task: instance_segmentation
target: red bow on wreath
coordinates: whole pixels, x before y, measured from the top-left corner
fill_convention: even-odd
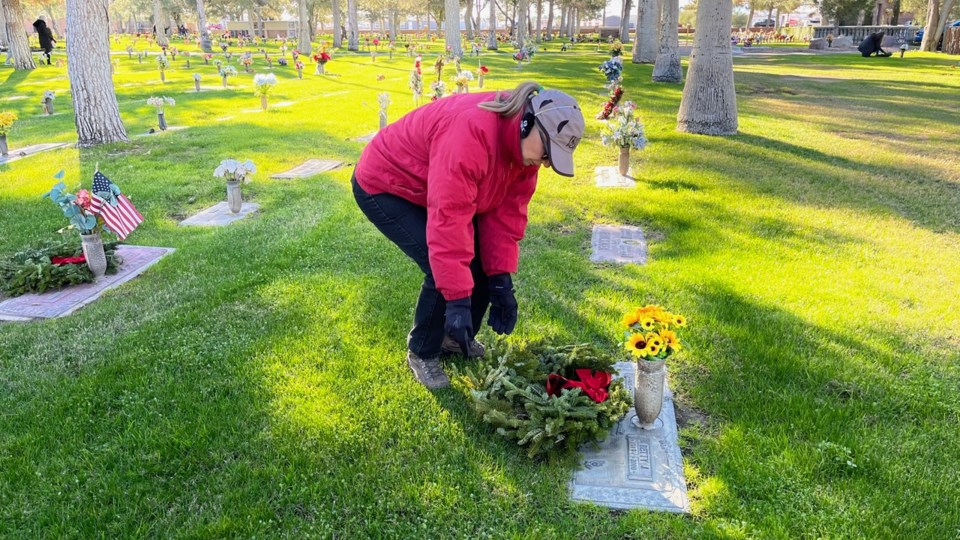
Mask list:
[[[73,257],[51,257],[51,263],[58,266],[68,264],[74,264],[85,263],[86,261],[84,255]]]
[[[596,402],[601,403],[607,399],[609,395],[607,389],[611,382],[612,378],[610,374],[602,371],[592,372],[588,369],[575,369],[576,375],[580,380],[567,379],[560,375],[556,374],[550,374],[546,384],[547,394],[553,396],[559,396],[562,389],[580,388],[583,392]]]

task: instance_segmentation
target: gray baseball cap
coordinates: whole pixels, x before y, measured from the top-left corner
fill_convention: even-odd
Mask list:
[[[558,174],[570,177],[574,176],[573,152],[582,138],[585,130],[585,123],[582,111],[575,99],[559,90],[542,90],[531,99],[532,109],[537,123],[547,138],[546,142],[546,151],[551,163],[552,167]]]

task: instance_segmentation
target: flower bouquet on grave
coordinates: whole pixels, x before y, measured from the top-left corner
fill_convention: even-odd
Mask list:
[[[249,181],[249,176],[256,172],[256,168],[253,162],[249,160],[242,162],[238,160],[228,159],[222,161],[213,173],[215,177],[227,179],[227,200],[231,213],[239,213],[242,207],[242,201],[241,184]]]
[[[185,62],[185,67],[190,70],[191,65],[191,61],[190,59],[191,55],[191,51],[185,51],[181,54],[184,56]]]
[[[610,47],[610,54],[612,58],[617,58],[621,56],[623,52],[623,47],[622,43],[619,39],[615,39],[612,43]]]
[[[614,83],[619,83],[622,79],[623,64],[612,59],[603,62],[598,68],[608,82],[608,87]]]
[[[378,104],[378,129],[384,129],[387,125],[388,118],[387,113],[388,106],[391,104],[389,93],[384,92],[377,95]]]
[[[129,200],[123,195],[118,187],[98,171],[94,175],[92,193],[86,190],[79,190],[76,195],[66,192],[66,188],[62,180],[64,174],[62,170],[54,177],[60,180],[43,198],[48,198],[59,206],[70,222],[69,228],[78,230],[81,237],[83,258],[95,279],[105,274],[109,266],[109,260],[105,253],[101,233],[106,230],[115,234],[123,241],[144,219]]]
[[[525,50],[521,49],[521,50],[517,52],[513,55],[513,59],[517,62],[517,66],[518,70],[521,66],[522,68],[522,63],[526,58],[525,53],[526,55]]]
[[[636,361],[636,370],[634,390],[634,405],[637,415],[637,421],[643,429],[652,429],[662,407],[663,386],[665,375],[665,361],[682,348],[676,330],[686,326],[686,318],[682,315],[671,313],[656,305],[649,305],[627,312],[622,319],[622,323],[625,328],[623,345]]]
[[[147,104],[156,107],[157,111],[157,117],[160,122],[160,130],[163,131],[167,129],[167,120],[164,118],[163,113],[164,108],[168,106],[172,107],[177,104],[172,97],[161,96],[159,97],[152,97],[147,100]]]
[[[255,95],[261,97],[261,102],[262,110],[266,111],[268,108],[268,96],[272,89],[277,84],[277,80],[274,74],[271,73],[267,74],[258,74],[254,76]]]
[[[454,78],[454,82],[456,87],[456,93],[460,94],[469,92],[469,84],[474,78],[472,73],[468,70],[463,70]]]
[[[442,98],[445,92],[445,84],[441,81],[434,81],[430,86],[432,95],[431,97],[431,101],[436,101]]]
[[[245,72],[250,73],[251,71],[251,67],[253,63],[253,58],[248,54],[244,56],[241,60],[241,64],[244,66]]]
[[[627,101],[615,107],[612,112],[612,120],[605,125],[601,133],[601,137],[603,145],[613,145],[620,148],[619,171],[621,175],[626,175],[629,169],[629,156],[631,148],[641,149],[645,148],[648,142],[645,136],[643,123],[633,115],[637,107],[633,102]]]
[[[204,63],[205,65],[209,65],[210,60],[214,57],[212,53],[204,53],[203,55]]]
[[[226,65],[221,67],[219,71],[219,75],[221,76],[222,80],[223,87],[226,88],[227,86],[228,78],[231,77],[236,76],[238,73],[237,69],[231,65]]]
[[[325,75],[325,64],[331,60],[331,55],[324,50],[317,54],[313,55],[313,59],[316,64],[316,68],[315,75]]]
[[[486,66],[480,66],[480,69],[477,70],[477,86],[483,89],[483,76],[490,72],[490,68]]]
[[[419,106],[419,102],[423,94],[423,83],[421,67],[421,58],[418,56],[413,69],[411,72],[408,84],[413,94],[413,98],[416,106]]]
[[[165,82],[165,71],[169,66],[169,61],[167,57],[163,55],[157,55],[156,60],[158,68],[160,72],[160,78],[162,82]]]
[[[300,54],[299,50],[296,50],[296,49],[292,51],[292,59],[295,63],[299,58]]]
[[[55,93],[50,90],[46,90],[43,95],[41,102],[42,107],[45,115],[53,115],[54,111],[53,102],[55,98]]]
[[[200,85],[201,77],[200,73],[194,73],[193,75],[193,79],[195,84],[195,88],[197,92],[200,92]]]
[[[177,47],[173,46],[175,47],[171,47],[170,51],[171,55],[171,60],[174,61],[176,60],[176,57],[179,52]]]
[[[378,50],[379,48],[380,42],[379,38],[374,38],[373,41],[373,43],[376,49]]]
[[[543,342],[516,346],[497,345],[484,359],[458,372],[454,379],[454,387],[466,393],[480,419],[495,428],[497,434],[525,448],[529,458],[541,458],[556,454],[569,454],[585,443],[603,440],[612,428],[630,409],[630,396],[622,379],[614,379],[615,357],[591,344],[557,346]]]
[[[303,62],[299,60],[295,62],[294,66],[297,72],[298,78],[298,79],[302,80],[303,76],[303,70],[304,66]],[[282,65],[286,65],[286,60],[284,59],[280,59],[285,63]]]
[[[7,156],[8,154],[7,134],[9,133],[17,119],[16,113],[7,111],[0,112],[0,156]]]

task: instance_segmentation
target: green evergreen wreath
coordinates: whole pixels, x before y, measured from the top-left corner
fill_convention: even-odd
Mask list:
[[[82,283],[94,282],[94,276],[85,263],[56,265],[50,261],[55,257],[75,257],[82,254],[81,244],[77,242],[64,242],[44,245],[38,248],[30,248],[0,260],[0,293],[13,297],[33,292],[40,293]],[[107,265],[106,274],[115,274],[123,260],[115,253],[118,242],[104,243]]]
[[[611,355],[590,344],[553,346],[541,342],[495,351],[472,369],[467,367],[456,379],[458,387],[468,391],[474,408],[483,421],[495,427],[498,434],[527,448],[528,457],[543,457],[549,454],[573,452],[583,443],[605,439],[612,426],[624,416],[631,406],[631,398],[621,379],[614,379],[609,385],[606,399],[598,403],[579,388],[564,389],[554,396],[549,395],[547,389],[548,378],[553,374],[570,379],[575,379],[578,368],[615,374],[614,361]]]

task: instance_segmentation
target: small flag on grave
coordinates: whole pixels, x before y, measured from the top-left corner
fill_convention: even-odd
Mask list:
[[[117,235],[120,240],[124,239],[143,222],[143,218],[130,201],[121,193],[120,189],[98,170],[94,175],[92,189],[93,193],[92,198],[91,211],[102,218],[106,226]]]

